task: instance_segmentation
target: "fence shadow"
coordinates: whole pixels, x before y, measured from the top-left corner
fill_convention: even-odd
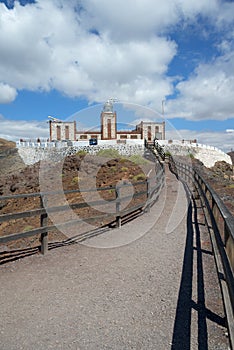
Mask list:
[[[52,250],[70,245],[78,244],[89,238],[97,236],[105,232],[110,231],[116,227],[116,221],[112,221],[100,227],[82,234],[78,234],[62,241],[56,241],[48,243],[48,250]],[[31,247],[12,250],[8,251],[4,251],[0,252],[0,265],[7,264],[7,263],[16,261],[23,258],[38,254],[41,252],[41,246],[37,246],[35,247]],[[138,217],[144,214],[144,210],[138,210],[137,212],[131,213],[123,218],[122,225],[124,225],[132,221]]]
[[[190,350],[191,326],[191,318],[192,306],[191,302],[192,298],[192,290],[193,268],[193,236],[192,213],[192,203],[188,195],[188,191],[186,191],[188,200],[189,202],[187,216],[187,234],[185,246],[183,265],[178,299],[175,319],[173,333],[171,350]]]
[[[171,350],[191,350],[191,324],[192,310],[197,311],[198,333],[197,335],[198,349],[208,350],[208,342],[207,319],[220,325],[221,326],[225,326],[225,318],[223,318],[206,308],[205,301],[205,291],[203,265],[203,254],[213,254],[209,251],[203,250],[201,246],[201,237],[197,212],[197,208],[195,200],[190,198],[189,192],[187,186],[184,185],[189,203],[187,217],[187,234],[184,255],[181,279],[174,325]],[[197,269],[196,274],[196,282],[197,302],[192,300],[193,284],[193,275],[194,263]],[[193,241],[196,242],[196,247],[193,246]],[[195,250],[197,254],[193,254]]]

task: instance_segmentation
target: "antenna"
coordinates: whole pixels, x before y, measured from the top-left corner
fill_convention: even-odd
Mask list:
[[[62,122],[62,120],[55,118],[51,116],[48,116],[48,120],[49,119],[53,122]]]
[[[110,98],[106,101],[112,103],[118,102],[118,99],[116,98]]]

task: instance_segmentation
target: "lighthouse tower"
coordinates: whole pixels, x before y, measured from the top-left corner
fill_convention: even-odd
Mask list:
[[[101,138],[104,140],[109,140],[116,139],[117,137],[116,115],[116,112],[113,111],[113,102],[110,100],[108,100],[104,105],[103,109],[101,113]]]

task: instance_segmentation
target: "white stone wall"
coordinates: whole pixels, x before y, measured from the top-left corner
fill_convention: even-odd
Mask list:
[[[215,150],[210,150],[199,148],[195,156],[195,158],[199,159],[206,167],[210,167],[214,166],[215,162],[220,161],[224,161],[229,164],[232,164],[232,161],[230,156],[224,153],[218,152]]]
[[[220,161],[224,161],[229,164],[233,164],[232,163],[231,157],[222,151],[217,148],[211,146],[195,144],[183,143],[180,141],[174,141],[173,139],[173,143],[168,143],[168,141],[158,141],[159,144],[163,146],[165,151],[169,151],[172,155],[178,155],[187,156],[191,155],[195,157],[193,158],[199,159],[207,168],[214,166],[215,162]]]
[[[102,145],[92,146],[86,145],[78,146],[64,147],[56,148],[58,147],[48,148],[21,147],[17,149],[20,156],[26,165],[30,165],[42,160],[51,160],[52,162],[61,161],[66,156],[75,154],[79,151],[85,151],[90,154],[95,155],[99,151],[103,149],[114,149],[118,150],[119,154],[128,156],[136,154],[143,155],[144,151],[144,144],[125,144],[123,145],[119,144],[115,144],[111,145],[107,143]]]
[[[18,144],[18,153],[26,164],[33,164],[44,159],[49,159],[56,161],[63,159],[66,154],[74,154],[80,150],[84,150],[92,154],[97,153],[99,149],[113,148],[118,150],[120,154],[142,154],[144,149],[144,140],[133,140],[127,139],[125,144],[117,144],[116,140],[107,141],[103,140],[100,140],[98,146],[89,146],[88,140],[86,141],[73,142],[73,146],[69,147],[64,147],[63,142],[53,143],[48,143],[46,148],[41,147],[40,144],[35,144],[35,148],[33,145],[29,146],[25,143],[22,145]],[[231,157],[225,153],[217,149],[213,149],[189,146],[187,145],[183,146],[178,144],[164,144],[165,151],[169,151],[173,155],[180,155],[187,156],[192,155],[203,163],[207,167],[211,167],[218,161],[224,161],[232,165]],[[158,142],[162,144],[164,142]]]

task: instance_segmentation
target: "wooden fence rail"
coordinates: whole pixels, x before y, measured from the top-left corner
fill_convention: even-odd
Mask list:
[[[0,201],[11,200],[15,200],[22,198],[36,197],[40,198],[40,207],[35,209],[0,215],[0,224],[12,220],[28,218],[38,216],[40,217],[40,227],[29,230],[25,232],[18,232],[0,237],[0,244],[2,244],[24,238],[40,235],[40,240],[41,244],[40,249],[42,254],[46,253],[48,249],[48,232],[58,229],[63,229],[70,225],[74,225],[83,222],[84,219],[80,219],[72,220],[54,225],[48,225],[49,214],[52,213],[62,212],[66,214],[66,211],[73,209],[81,209],[94,206],[96,207],[105,205],[108,202],[103,199],[90,201],[90,202],[73,203],[68,205],[56,205],[47,207],[45,202],[49,195],[50,196],[61,194],[72,194],[99,191],[97,192],[109,191],[113,191],[115,194],[116,212],[113,214],[106,213],[85,218],[86,223],[106,219],[113,220],[113,216],[115,216],[116,226],[120,227],[122,223],[122,219],[128,215],[138,211],[147,210],[158,197],[161,190],[164,184],[164,168],[160,166],[156,174],[156,178],[148,178],[145,180],[131,183],[127,183],[113,187],[104,187],[93,189],[88,188],[83,190],[50,191],[46,192],[36,193],[21,194],[6,196],[0,196]],[[129,187],[129,186],[133,186],[136,191],[141,185],[141,188],[132,195],[121,196],[121,189]],[[140,203],[131,206],[121,210],[121,205],[127,201],[138,198],[141,199]]]

